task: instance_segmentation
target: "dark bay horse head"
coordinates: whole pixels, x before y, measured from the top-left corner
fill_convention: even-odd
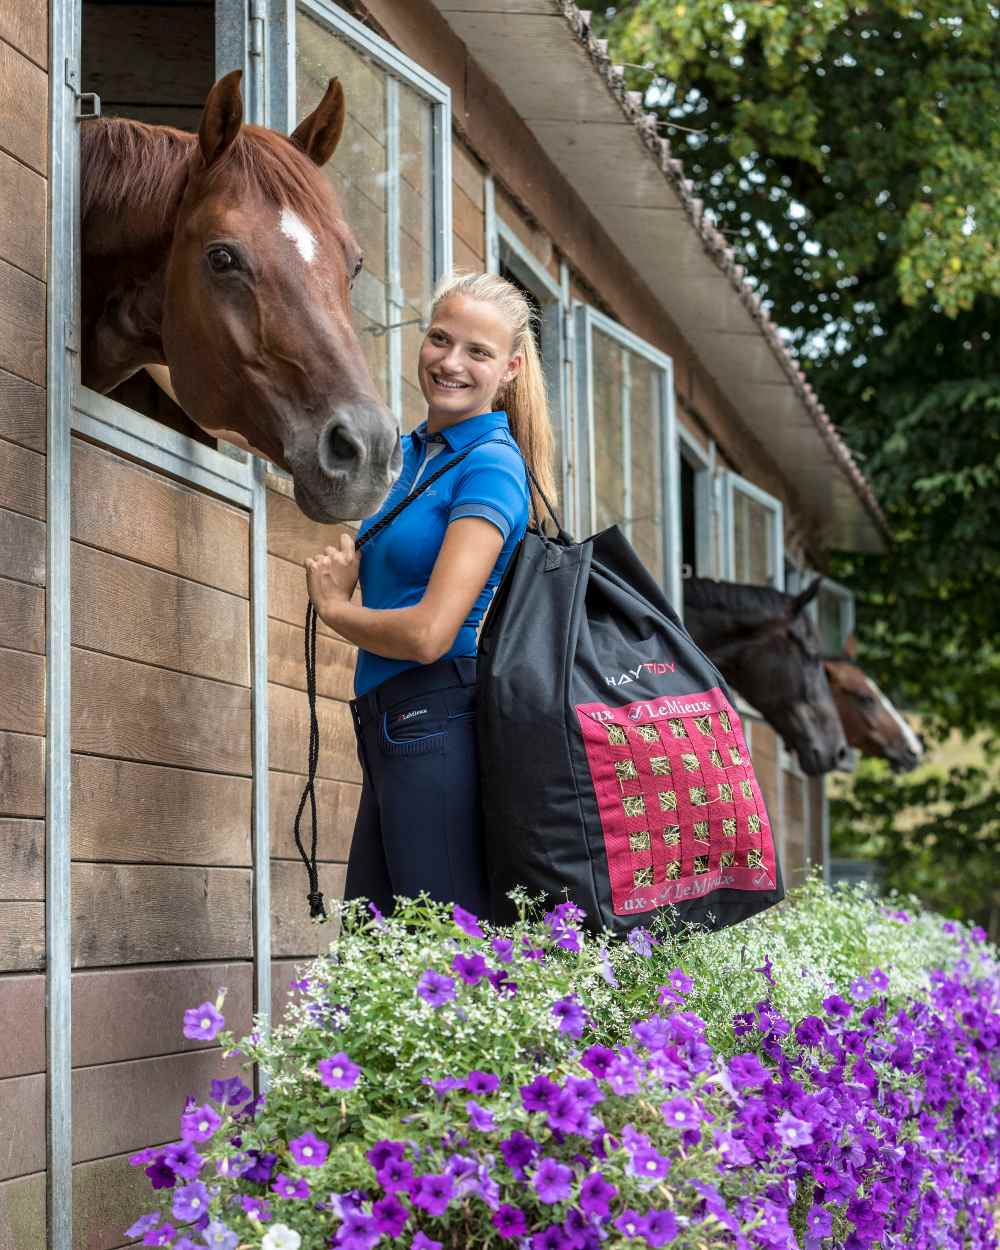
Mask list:
[[[798,756],[803,773],[817,775],[845,766],[849,750],[824,669],[818,633],[805,608],[819,590],[819,579],[797,597],[773,589],[693,578],[684,582],[685,623],[697,643],[736,690],[756,708]]]
[[[121,119],[96,120],[84,126],[82,142],[83,333],[82,381],[105,393],[147,364],[167,364],[178,401],[195,423],[210,431],[238,433],[257,451],[292,472],[298,506],[315,521],[358,519],[376,510],[397,475],[401,460],[396,422],[374,389],[350,315],[350,290],[363,256],[321,168],[333,154],[344,128],[345,108],[341,85],[333,79],[321,103],[289,137],[244,123],[239,70],[217,81],[207,99],[198,135]]]
[[[920,739],[901,714],[871,679],[849,657],[825,660],[825,669],[848,744],[866,756],[887,759],[895,772],[909,772],[920,763],[925,750]]]

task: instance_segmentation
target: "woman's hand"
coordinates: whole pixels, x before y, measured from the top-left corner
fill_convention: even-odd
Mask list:
[[[341,533],[338,546],[327,546],[322,553],[305,562],[309,595],[320,617],[324,619],[326,611],[339,605],[350,601],[358,582],[360,563],[360,554],[356,549],[352,537],[347,533]]]

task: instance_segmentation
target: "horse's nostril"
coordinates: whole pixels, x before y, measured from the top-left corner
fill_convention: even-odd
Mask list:
[[[321,438],[320,449],[320,458],[323,468],[329,473],[353,473],[365,459],[364,446],[346,422],[334,418],[327,426]]]

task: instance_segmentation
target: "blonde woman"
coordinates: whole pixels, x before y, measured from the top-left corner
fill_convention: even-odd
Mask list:
[[[387,914],[395,896],[427,894],[485,917],[489,909],[480,820],[475,716],[477,627],[529,520],[528,465],[545,495],[554,499],[552,431],[529,305],[517,288],[495,274],[455,274],[436,290],[418,365],[419,384],[427,405],[427,420],[403,439],[404,469],[379,514],[364,523],[362,535],[446,463],[468,453],[357,553],[349,536],[307,563],[308,590],[321,620],[359,647],[352,709],[364,779],[350,854],[345,897],[365,897]],[[351,602],[359,579],[363,604]]]

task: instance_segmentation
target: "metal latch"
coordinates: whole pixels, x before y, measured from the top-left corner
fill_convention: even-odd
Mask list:
[[[75,115],[77,120],[93,119],[101,116],[102,109],[99,94],[91,92],[80,92],[79,87],[79,64],[71,58],[66,58],[65,67],[65,81],[75,95],[76,107]]]

